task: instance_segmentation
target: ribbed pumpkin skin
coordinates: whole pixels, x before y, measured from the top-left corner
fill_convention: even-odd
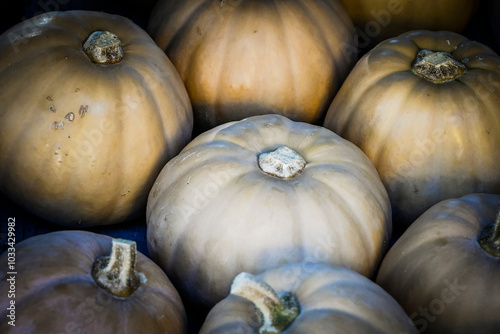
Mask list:
[[[303,334],[310,333],[319,334],[342,333],[364,334],[369,333],[384,334],[416,334],[417,332],[411,321],[399,304],[386,292],[367,278],[352,271],[341,267],[307,263],[301,264],[287,264],[265,272],[257,276],[272,287],[278,295],[283,292],[292,292],[299,302],[301,310],[299,316],[281,333],[286,334]],[[257,334],[260,326],[254,304],[244,298],[230,294],[213,308],[208,315],[201,329],[199,334],[214,334],[237,333]]]
[[[195,128],[206,130],[217,125],[255,115],[271,113],[281,114],[293,120],[313,123],[322,120],[331,100],[357,59],[357,49],[354,43],[354,27],[339,0],[302,0],[280,1],[238,0],[193,0],[181,1],[163,0],[158,2],[149,21],[147,30],[159,46],[164,49],[181,75],[192,101],[195,118]]]
[[[479,4],[479,0],[442,0],[438,1],[430,0],[341,0],[341,1],[349,15],[358,29],[358,33],[362,34],[360,41],[371,46],[374,46],[385,39],[395,37],[403,33],[413,30],[431,30],[438,31],[442,30],[455,32],[459,33],[463,31],[469,22]]]
[[[112,237],[83,231],[59,231],[32,237],[16,244],[15,251],[16,256],[15,299],[7,298],[10,285],[7,280],[10,276],[3,269],[0,275],[0,303],[1,309],[0,332],[5,333],[99,333],[103,334],[122,333],[162,333],[185,334],[187,325],[184,307],[177,291],[161,269],[147,257],[138,252],[136,259],[136,271],[143,273],[146,279],[133,294],[125,298],[117,298],[99,287],[95,282],[91,274],[94,260],[101,256],[108,256],[111,251]],[[8,309],[10,300],[15,300],[15,326],[8,325]],[[4,252],[0,257],[0,264],[4,268],[8,268],[8,253]]]
[[[449,32],[414,31],[378,45],[361,59],[350,74],[332,103],[325,119],[324,126],[357,145],[370,157],[387,189],[391,200],[394,224],[407,226],[426,210],[441,200],[458,197],[475,192],[500,193],[500,175],[497,170],[500,162],[500,57],[483,44],[468,40],[461,35]],[[468,69],[464,74],[455,80],[437,84],[416,75],[410,69],[412,63],[420,49],[451,52],[454,58],[464,63]]]
[[[142,29],[127,18],[98,12],[80,11],[47,13],[14,26],[0,37],[0,181],[0,189],[23,207],[49,221],[65,225],[87,226],[116,223],[138,216],[145,207],[148,192],[157,175],[166,162],[180,151],[190,139],[193,123],[191,107],[187,93],[177,72],[164,53]],[[90,34],[97,30],[107,30],[117,35],[123,44],[124,58],[118,63],[107,65],[93,63],[81,48]]]
[[[479,245],[477,240],[485,227],[495,222],[495,217],[500,207],[500,195],[488,194],[470,194],[460,198],[446,200],[437,204],[423,214],[398,240],[389,251],[382,262],[376,281],[381,286],[397,300],[414,321],[421,333],[441,333],[458,334],[477,333],[492,334],[497,333],[500,326],[500,285],[497,280],[500,275],[500,259],[487,254]]]
[[[341,264],[367,276],[373,274],[386,248],[392,230],[390,210],[387,194],[371,162],[358,148],[326,129],[306,123],[294,122],[281,115],[261,115],[219,126],[197,137],[176,157],[169,161],[158,177],[150,193],[147,209],[148,248],[152,257],[165,271],[180,291],[197,303],[212,306],[227,295],[234,276],[243,271],[258,273],[285,263],[309,260],[331,264]],[[302,156],[308,162],[303,172],[290,179],[282,179],[263,172],[258,165],[257,154],[275,149],[284,144]]]

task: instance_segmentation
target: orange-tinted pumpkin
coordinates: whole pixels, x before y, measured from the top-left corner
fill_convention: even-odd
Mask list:
[[[459,33],[463,31],[476,11],[480,0],[386,0],[341,0],[351,18],[356,26],[359,40],[359,46],[367,50],[384,40],[412,30],[445,30]]]
[[[277,1],[235,0],[160,0],[154,9],[148,25],[148,31],[160,47],[165,50],[182,77],[192,102],[195,119],[195,129],[205,130],[229,121],[233,121],[260,114],[275,113],[283,115],[293,120],[313,123],[322,120],[331,100],[357,59],[357,51],[354,38],[354,26],[339,0],[299,0]]]

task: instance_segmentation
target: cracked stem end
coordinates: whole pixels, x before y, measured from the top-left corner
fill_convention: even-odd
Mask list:
[[[259,311],[262,318],[262,324],[259,330],[259,334],[276,334],[280,333],[288,327],[295,319],[299,315],[300,311],[298,302],[292,293],[286,292],[279,297],[273,289],[273,288],[263,281],[258,279],[254,275],[243,272],[236,276],[231,287],[231,294],[240,296],[252,302]]]
[[[484,251],[493,256],[500,258],[500,210],[499,210],[496,217],[496,221],[492,224],[485,227],[480,236],[478,240],[479,245],[483,248]]]
[[[92,61],[99,64],[112,64],[120,62],[122,59],[124,54],[121,42],[116,35],[108,31],[95,31],[90,35],[86,41],[83,46],[83,50]]]
[[[113,239],[112,246],[111,255],[97,258],[94,263],[92,270],[92,275],[97,285],[106,290],[117,297],[124,298],[129,296],[140,286],[140,279],[135,269],[137,251],[136,242],[122,239]]]
[[[448,52],[436,52],[428,50],[421,50],[418,54],[412,65],[412,71],[416,74],[434,83],[440,83],[453,80],[465,73],[467,68],[464,64],[458,61]]]
[[[295,177],[303,171],[306,165],[306,161],[296,152],[292,149],[286,146],[282,146],[275,150],[270,152],[265,152],[258,155],[258,162],[260,169],[268,174],[284,179],[287,179]]]

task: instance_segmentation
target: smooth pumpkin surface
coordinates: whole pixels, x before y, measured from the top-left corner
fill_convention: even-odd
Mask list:
[[[187,93],[177,72],[164,53],[142,29],[127,18],[92,11],[64,11],[44,14],[18,24],[0,36],[0,175],[0,190],[24,208],[49,221],[72,226],[86,226],[117,223],[142,215],[149,190],[160,170],[169,159],[178,153],[191,138],[193,122],[192,110]],[[114,43],[108,53],[103,46],[88,47],[96,53],[92,59],[84,50],[87,40],[96,31],[110,32],[105,38]],[[97,57],[114,59],[112,64],[97,63]]]
[[[1,309],[0,332],[5,333],[146,333],[170,333],[183,334],[187,332],[186,316],[184,308],[178,293],[163,271],[151,260],[139,252],[135,253],[133,260],[139,278],[134,291],[128,296],[118,297],[98,284],[93,275],[94,263],[103,257],[110,256],[114,239],[110,237],[85,231],[57,231],[29,238],[15,244],[15,264],[14,297],[8,297],[12,281],[6,280],[12,276],[4,269],[0,274],[0,303]],[[15,326],[9,325],[10,303],[15,300]],[[116,259],[115,267],[119,268],[126,265],[126,255],[123,251]],[[0,264],[4,268],[8,268],[8,250],[0,255]],[[131,277],[125,272],[125,277]]]
[[[463,31],[476,11],[480,0],[442,0],[438,1],[428,0],[340,0],[357,28],[360,48],[369,48],[386,39],[394,37],[412,30],[432,30],[436,31],[445,30],[459,33]]]
[[[458,197],[475,192],[500,193],[500,175],[497,170],[500,162],[500,57],[491,49],[480,43],[469,40],[459,34],[448,32],[414,31],[382,43],[366,54],[358,63],[348,77],[329,108],[323,125],[360,147],[374,163],[388,191],[393,211],[394,226],[406,227],[431,206],[444,199]],[[412,67],[417,58],[426,55],[428,51],[446,52],[450,55],[449,64],[436,65],[442,70],[434,70],[430,65],[427,75],[449,77],[443,82],[435,82],[418,74]],[[439,56],[431,61],[439,61]]]
[[[285,263],[307,260],[329,264],[340,264],[368,276],[374,273],[390,239],[392,229],[390,207],[386,191],[371,162],[356,146],[323,127],[292,121],[281,115],[270,114],[250,117],[244,120],[227,123],[206,132],[194,139],[181,153],[166,164],[151,190],[146,212],[148,249],[152,257],[167,273],[181,293],[194,302],[210,307],[227,295],[234,276],[243,271],[258,273]],[[260,168],[268,163],[275,167],[277,174],[285,170],[293,170],[296,174],[282,178]],[[286,148],[281,156],[274,151]]]
[[[242,282],[242,274],[236,277],[232,286],[231,293],[214,307],[208,315],[199,334],[248,333],[313,333],[317,334],[338,333],[355,333],[364,334],[368,333],[387,334],[401,333],[412,334],[417,332],[412,322],[398,303],[385,291],[367,278],[346,268],[309,263],[287,264],[252,277],[250,282]],[[280,328],[279,313],[281,304],[286,310],[291,304],[298,309],[298,314],[288,323],[284,329]],[[272,310],[269,323],[266,323],[267,318],[262,316],[270,304]],[[280,304],[274,302],[278,298],[283,302]],[[296,304],[290,303],[290,299],[296,300]]]
[[[500,214],[497,219],[497,233],[493,241],[486,241],[491,245],[496,243],[497,255],[492,255],[484,250],[479,242],[488,227],[492,227],[500,209],[500,195],[490,194],[470,194],[460,198],[445,200],[433,206],[414,222],[389,251],[382,262],[376,281],[399,302],[415,323],[420,332],[429,333],[448,333],[452,334],[479,333],[491,334],[497,333],[500,326],[500,287],[498,280],[500,273]]]
[[[193,105],[195,120],[195,128],[204,131],[226,122],[240,120],[246,117],[262,114],[274,113],[283,115],[293,120],[313,123],[322,120],[331,100],[357,59],[357,49],[354,42],[354,26],[339,0],[314,0],[270,1],[248,0],[193,0],[183,1],[161,0],[152,11],[147,30],[159,46],[164,50],[178,70],[185,84]]]

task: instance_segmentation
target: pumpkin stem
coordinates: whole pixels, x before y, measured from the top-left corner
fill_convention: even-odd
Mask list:
[[[260,313],[262,325],[259,330],[259,334],[275,334],[280,333],[288,327],[295,319],[299,315],[300,311],[298,302],[291,292],[286,292],[279,296],[276,293],[268,284],[258,279],[253,275],[243,272],[236,276],[231,287],[231,294],[240,296],[249,300],[254,303]]]
[[[108,31],[95,31],[90,35],[86,41],[83,46],[83,50],[92,61],[101,64],[112,64],[117,63],[121,61],[124,55],[121,42],[116,35]]]
[[[436,52],[424,49],[419,52],[418,53],[416,58],[412,65],[412,71],[416,74],[434,83],[440,83],[453,80],[465,73],[467,68],[463,63],[458,61],[448,52]]]
[[[122,239],[113,239],[111,254],[107,256],[100,257],[95,260],[92,270],[92,275],[96,283],[102,288],[106,290],[115,296],[122,298],[130,296],[139,286],[141,281],[139,275],[135,270],[136,258],[137,251],[136,242]]]
[[[483,249],[485,251],[489,254],[495,257],[500,257],[500,209],[497,214],[495,222],[485,227],[480,236],[478,241],[480,245]]]
[[[296,152],[292,149],[286,146],[282,146],[275,150],[270,152],[265,152],[258,155],[258,163],[261,170],[271,175],[284,179],[293,178],[302,172],[306,165],[306,161]]]

